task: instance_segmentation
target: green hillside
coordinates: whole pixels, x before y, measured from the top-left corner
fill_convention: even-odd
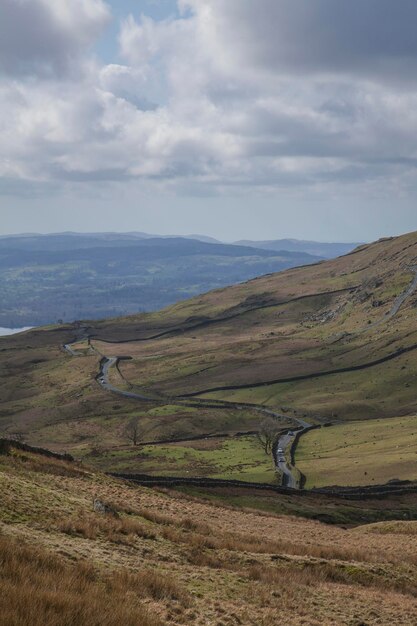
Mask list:
[[[378,419],[413,415],[416,411],[417,353],[416,294],[417,234],[413,233],[360,247],[342,258],[272,274],[230,288],[218,289],[155,313],[52,327],[1,340],[0,385],[2,400],[0,423],[3,433],[16,433],[34,443],[73,451],[103,468],[122,467],[136,471],[146,468],[164,473],[174,469],[168,462],[174,452],[167,451],[165,467],[163,454],[147,452],[147,456],[137,455],[126,437],[126,426],[132,418],[139,419],[141,443],[170,442],[215,434],[221,438],[256,432],[262,419],[259,407],[269,407],[281,415],[280,427],[288,427],[294,417],[307,419],[312,425],[374,419],[374,429],[378,433]],[[96,382],[101,357],[123,357],[109,372],[110,383],[117,389],[142,396],[144,400],[108,392]],[[195,471],[197,454],[186,453],[188,460],[173,467],[185,476]],[[63,350],[62,345],[80,338],[76,358]],[[220,466],[211,470],[212,475],[237,476],[232,464],[226,474]],[[384,474],[382,479],[396,478],[397,458]],[[214,465],[210,454],[204,456],[206,467]],[[400,476],[408,478],[406,469]]]

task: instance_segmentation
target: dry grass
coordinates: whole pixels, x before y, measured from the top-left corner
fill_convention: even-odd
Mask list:
[[[82,513],[76,516],[58,521],[57,526],[58,530],[69,535],[80,536],[92,540],[101,537],[114,543],[119,543],[130,544],[134,543],[135,537],[141,537],[147,539],[155,539],[156,537],[152,531],[136,520],[125,518],[116,518],[110,515],[106,515],[87,513]]]
[[[147,569],[133,574],[125,570],[114,573],[111,578],[111,585],[122,592],[124,588],[134,592],[140,597],[150,597],[156,600],[169,601],[173,600],[178,602],[184,606],[191,606],[191,597],[183,587],[176,581],[172,578],[156,570]]]
[[[381,522],[367,525],[367,526],[358,528],[358,532],[372,533],[384,535],[388,534],[392,535],[417,536],[417,521],[392,521],[390,522]]]
[[[45,456],[22,451],[11,448],[8,454],[10,455],[9,462],[28,472],[39,472],[52,475],[79,478],[90,476],[90,473],[84,468],[80,467],[77,463],[64,460],[57,461],[57,459]]]
[[[152,616],[139,600],[143,595],[144,587],[141,583],[145,575],[138,578],[132,576],[100,578],[91,564],[83,563],[67,564],[63,559],[36,548],[19,545],[14,541],[0,536],[0,593],[1,603],[0,622],[1,626],[84,626],[115,626],[121,624],[125,626],[162,626],[161,620],[157,616]],[[150,576],[148,589],[153,591],[154,577]]]
[[[122,510],[128,514],[138,516],[156,525],[160,536],[169,541],[179,544],[186,544],[200,552],[199,556],[191,555],[192,559],[211,561],[215,563],[214,567],[218,567],[219,559],[206,559],[205,550],[225,550],[233,552],[260,554],[280,554],[309,557],[317,559],[336,560],[347,562],[388,563],[396,564],[403,563],[417,565],[417,554],[410,554],[405,550],[387,551],[382,547],[372,547],[362,543],[357,545],[353,542],[342,546],[329,543],[327,545],[290,540],[287,536],[280,538],[266,536],[255,533],[250,534],[236,531],[231,532],[190,517],[178,517],[161,513],[150,508],[121,505],[117,502],[112,502],[111,506],[116,510]],[[376,534],[400,533],[405,535],[416,534],[416,522],[385,522],[369,525],[370,531]],[[207,506],[206,502],[173,492],[170,496],[175,499],[201,504]],[[256,517],[271,519],[271,515],[248,509],[247,514]],[[236,512],[235,508],[223,509]]]
[[[417,579],[405,577],[394,581],[389,578],[383,570],[367,568],[358,564],[352,564],[321,562],[312,562],[300,561],[299,563],[285,564],[275,568],[262,565],[253,565],[246,574],[250,579],[265,582],[269,584],[275,584],[291,586],[303,585],[311,587],[316,587],[324,583],[333,583],[369,587],[381,590],[394,590],[417,597]]]
[[[44,626],[88,626],[102,623],[106,626],[114,623],[146,625],[160,622],[168,626],[205,626],[209,623],[219,626],[273,626],[282,610],[290,626],[358,625],[360,620],[370,626],[394,622],[399,626],[410,626],[417,611],[416,592],[417,572],[412,560],[417,554],[413,523],[379,525],[348,530],[306,520],[226,507],[180,495],[137,487],[79,467],[80,476],[69,476],[60,470],[60,460],[52,472],[34,459],[28,462],[4,456],[0,461],[0,487],[2,499],[0,531],[11,540],[7,543],[0,537],[0,602],[9,607],[1,626]],[[93,498],[98,498],[116,511],[117,515],[93,512]],[[36,616],[24,608],[29,597],[36,598]],[[107,623],[101,614],[99,623],[94,606],[106,612]],[[13,545],[8,553],[2,548]]]

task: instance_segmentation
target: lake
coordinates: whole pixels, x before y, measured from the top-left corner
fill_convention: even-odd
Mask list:
[[[26,331],[27,330],[29,330],[33,327],[14,328],[6,328],[0,327],[0,336],[4,336],[11,335]]]

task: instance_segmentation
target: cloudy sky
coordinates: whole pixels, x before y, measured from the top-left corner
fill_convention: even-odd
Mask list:
[[[417,229],[417,2],[411,0],[74,0],[0,0],[0,233],[111,230],[140,230],[164,234],[200,232],[223,239],[293,237],[326,240],[367,240]]]

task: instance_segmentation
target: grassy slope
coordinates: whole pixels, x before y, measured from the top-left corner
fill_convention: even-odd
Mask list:
[[[208,476],[212,478],[233,479],[258,482],[277,482],[271,455],[266,455],[255,437],[242,437],[235,439],[217,439],[201,440],[194,442],[156,446],[145,446],[135,453],[138,471],[152,474],[183,476]],[[118,471],[122,471],[124,461],[122,453],[121,466],[118,463]],[[133,459],[128,464],[129,470],[133,470]]]
[[[189,625],[202,626],[207,623],[270,626],[280,619],[291,625],[351,624],[412,623],[417,610],[415,522],[386,522],[347,530],[304,519],[225,507],[187,497],[129,486],[81,466],[48,459],[29,453],[15,452],[12,456],[0,457],[0,478],[2,497],[0,512],[0,583],[2,602],[0,624],[18,626],[28,623],[45,626],[66,625],[98,624]],[[334,508],[335,502],[273,496],[276,509],[282,511],[291,506]],[[119,517],[95,513],[92,508],[93,496],[112,503]],[[367,506],[381,507],[380,501]],[[366,509],[363,502],[357,510]]]
[[[92,334],[95,347],[108,355],[130,355],[133,359],[120,364],[121,377],[115,370],[112,375],[119,384],[140,389],[144,387],[168,395],[158,406],[174,407],[173,394],[205,391],[204,397],[264,403],[287,410],[288,414],[349,420],[409,415],[416,411],[417,349],[367,370],[253,388],[253,383],[309,374],[366,363],[417,343],[415,319],[416,293],[407,300],[394,319],[385,318],[396,298],[410,282],[417,255],[417,233],[378,242],[339,259],[263,277],[231,288],[217,290],[176,305],[158,313],[87,323],[85,330],[71,326],[2,339],[0,343],[0,391],[3,401],[0,413],[0,428],[7,431],[20,430],[33,442],[55,447],[73,449],[84,456],[97,443],[108,449],[124,445],[123,428],[132,415],[139,414],[148,439],[254,429],[259,422],[259,416],[250,412],[198,409],[192,412],[169,408],[164,415],[152,413],[157,407],[118,398],[100,390],[93,380],[99,357],[92,355],[73,359],[59,350],[59,345],[84,333]],[[240,384],[246,387],[236,391],[206,392],[214,387]],[[167,330],[171,334],[154,340],[140,341]],[[206,319],[228,318],[215,324],[203,325]],[[368,324],[381,320],[379,327]]]
[[[331,484],[344,485],[354,485],[381,484],[393,478],[404,479],[417,479],[417,416],[342,424],[309,432],[300,441],[296,455],[296,465],[307,477],[306,488],[319,487]]]
[[[284,301],[309,292],[313,294],[340,288],[357,286],[356,291],[328,296],[313,297],[248,313],[221,323],[190,331],[183,335],[146,342],[123,345],[123,349],[134,357],[134,361],[122,363],[122,370],[128,380],[170,392],[178,391],[187,393],[226,385],[247,385],[251,383],[295,376],[356,365],[385,356],[401,347],[417,343],[417,332],[413,323],[413,296],[406,302],[395,319],[368,330],[368,323],[383,319],[395,300],[412,278],[410,268],[417,254],[416,235],[367,246],[363,251],[329,262],[260,279],[181,304],[166,311],[164,318],[171,326],[191,314],[224,315],[224,309],[234,312],[274,301]],[[416,350],[373,371],[337,375],[333,378],[232,392],[220,392],[213,397],[283,403],[299,409],[331,415],[335,411],[352,418],[362,417],[366,411],[386,415],[398,415],[398,403],[402,410],[409,412],[417,406],[409,388],[416,378],[417,354]],[[100,332],[100,336],[127,337],[126,321],[116,328],[108,324]],[[120,346],[108,345],[104,349],[110,354],[120,352]],[[345,379],[354,390],[347,399],[344,389]],[[131,335],[140,337],[145,325],[139,325]],[[389,384],[389,394],[379,393]],[[308,392],[308,408],[304,399]]]
[[[117,465],[112,464],[108,451],[129,447],[124,430],[131,417],[139,416],[141,425],[142,440],[150,441],[165,438],[178,438],[212,432],[224,433],[253,430],[259,422],[259,416],[251,411],[222,410],[214,408],[185,407],[166,402],[144,403],[124,399],[102,391],[94,379],[100,358],[95,355],[72,358],[59,349],[60,345],[71,338],[71,331],[58,330],[54,331],[36,331],[18,336],[3,339],[0,363],[0,393],[3,401],[0,410],[0,431],[11,434],[20,433],[34,444],[61,450],[66,449],[81,457],[89,457],[91,462],[98,462],[97,456],[91,456],[97,448],[101,449],[110,469],[118,469]],[[133,448],[130,455],[136,455],[137,451]],[[124,382],[117,380],[118,385]]]

